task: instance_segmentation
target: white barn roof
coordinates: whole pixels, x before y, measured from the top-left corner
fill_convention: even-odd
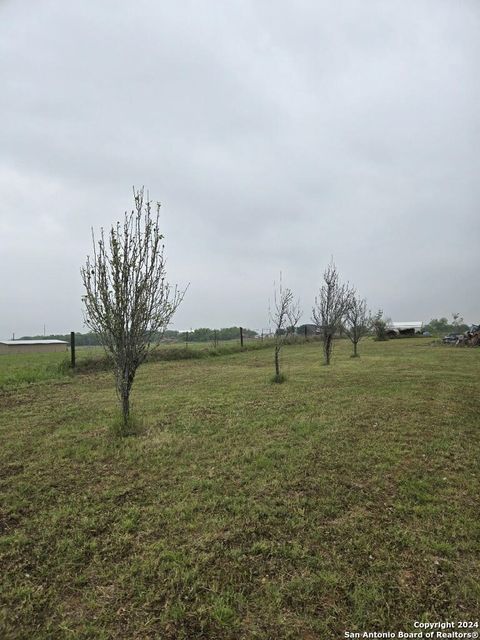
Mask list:
[[[37,345],[63,344],[67,345],[68,342],[60,340],[7,340],[5,341],[0,341],[0,343],[8,346]]]
[[[402,329],[421,329],[423,325],[423,322],[419,321],[412,321],[410,322],[392,322],[387,325],[389,326],[387,327],[401,330]]]

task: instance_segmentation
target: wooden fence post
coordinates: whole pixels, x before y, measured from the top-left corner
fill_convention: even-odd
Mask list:
[[[243,329],[244,328],[240,327],[240,340],[241,348],[243,348],[244,344],[243,333]]]
[[[70,334],[70,341],[71,361],[71,368],[75,368],[76,364],[75,340],[75,332],[72,331]]]

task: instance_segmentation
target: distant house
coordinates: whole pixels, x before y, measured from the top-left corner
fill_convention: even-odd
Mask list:
[[[423,322],[417,321],[410,322],[390,322],[387,326],[387,334],[391,336],[406,335],[414,335],[417,333],[422,333],[423,329]]]
[[[56,352],[64,352],[68,350],[68,342],[60,340],[9,340],[5,341],[0,341],[0,355],[10,354],[33,353]]]

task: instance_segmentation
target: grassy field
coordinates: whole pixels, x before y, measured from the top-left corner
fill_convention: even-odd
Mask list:
[[[480,610],[480,524],[478,519],[480,415],[480,350],[431,346],[429,339],[361,343],[361,359],[350,359],[348,343],[340,342],[330,368],[322,366],[320,344],[285,347],[282,362],[289,381],[280,386],[268,383],[274,368],[270,349],[197,360],[147,363],[140,369],[132,399],[142,428],[135,437],[116,439],[109,432],[116,403],[110,372],[61,377],[0,391],[0,530],[1,611],[0,638],[131,639],[338,639],[346,631],[413,631],[413,621],[476,620]]]
[[[63,378],[71,373],[70,368],[70,350],[58,353],[48,353],[0,355],[0,391],[24,386],[31,383]],[[151,354],[151,359],[188,359],[199,355],[199,352],[205,352],[205,356],[211,353],[219,355],[240,350],[240,340],[230,340],[228,341],[219,341],[216,348],[213,343],[199,342],[192,342],[187,345],[183,342],[169,342],[161,343]],[[103,347],[98,346],[76,347],[76,359],[79,372],[110,368],[105,358],[105,352]],[[261,348],[267,346],[267,341],[253,340],[245,340],[245,349]]]
[[[38,353],[31,354],[0,355],[0,391],[6,389],[41,381],[50,380],[56,378],[62,378],[66,374],[62,370],[61,364],[70,356],[66,353]]]

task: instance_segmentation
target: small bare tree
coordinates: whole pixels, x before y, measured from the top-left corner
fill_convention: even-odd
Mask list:
[[[323,343],[324,361],[325,366],[330,364],[335,336],[341,327],[342,321],[350,302],[352,291],[348,285],[340,283],[337,268],[332,260],[326,269],[323,275],[324,282],[320,288],[319,294],[315,299],[315,305],[312,311],[312,319],[321,333]]]
[[[270,310],[270,318],[273,324],[274,330],[275,348],[274,352],[275,374],[273,381],[279,383],[283,382],[285,378],[281,373],[280,368],[280,351],[291,333],[294,333],[297,324],[301,316],[300,301],[295,301],[291,289],[287,288],[283,288],[281,273],[278,290],[274,283],[274,308]]]
[[[80,269],[84,286],[85,324],[98,335],[106,351],[113,360],[117,393],[121,403],[123,422],[123,433],[127,432],[130,419],[130,394],[137,369],[145,359],[152,346],[152,340],[162,335],[183,298],[185,291],[179,291],[176,286],[172,289],[165,279],[165,264],[163,237],[159,229],[160,203],[152,210],[152,202],[144,198],[144,189],[134,190],[135,209],[125,213],[124,222],[113,224],[107,236],[102,228],[97,242],[92,228],[93,255],[86,258],[86,265]]]
[[[349,304],[345,312],[344,325],[345,332],[353,344],[353,357],[358,357],[357,346],[362,337],[366,335],[370,330],[371,322],[370,314],[367,310],[367,304],[365,299],[359,298],[357,294],[352,291]]]

